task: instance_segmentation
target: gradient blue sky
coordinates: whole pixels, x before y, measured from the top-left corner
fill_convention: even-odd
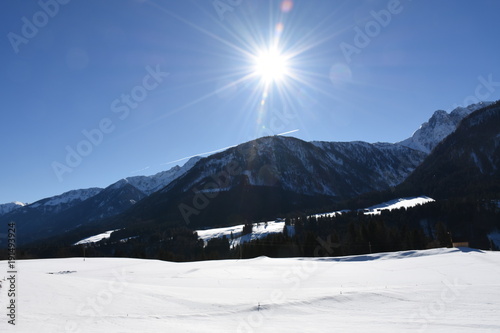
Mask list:
[[[141,174],[148,175],[173,167],[178,159],[244,142],[266,134],[299,130],[289,134],[304,140],[397,142],[409,136],[438,109],[451,110],[454,106],[468,104],[476,99],[495,100],[500,98],[500,84],[485,87],[480,78],[500,83],[500,27],[498,20],[500,2],[495,0],[462,1],[456,0],[402,0],[384,26],[376,22],[371,12],[379,12],[395,5],[394,0],[294,0],[283,6],[282,1],[256,0],[220,0],[218,9],[209,0],[175,1],[145,0],[73,0],[61,5],[51,17],[39,12],[43,9],[37,1],[1,1],[0,6],[2,108],[0,126],[0,203],[14,201],[30,202],[77,188],[104,187],[122,178]],[[252,73],[252,55],[274,42],[289,56],[290,76],[281,82],[271,84],[264,99],[265,86]],[[74,168],[58,177],[54,169],[54,162],[66,164],[67,148],[75,149],[85,138],[81,131],[99,128],[100,123],[107,131]],[[133,91],[137,94],[146,91],[147,95],[126,115],[120,98]],[[158,85],[147,77],[148,90],[143,89],[143,81],[150,68],[165,72]],[[372,36],[367,45],[355,44],[356,31],[368,29]],[[24,29],[29,38],[23,37],[23,25],[36,19],[40,26],[37,33]],[[341,48],[348,44],[359,49],[347,59]],[[13,33],[25,39],[13,46]]]

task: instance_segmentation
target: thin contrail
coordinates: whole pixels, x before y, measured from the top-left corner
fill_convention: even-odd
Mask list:
[[[277,135],[277,136],[281,136],[292,133],[299,131],[299,129],[294,129],[296,130],[293,130],[286,132],[278,134]]]
[[[231,145],[233,146],[229,146],[215,150],[207,152],[197,154],[181,158],[176,160],[161,164],[162,165],[166,165],[179,162],[193,157],[205,155],[214,153],[218,152],[234,147],[238,146],[236,145]],[[281,136],[285,135],[299,131],[299,129],[294,129],[296,130],[293,130],[281,133],[276,135],[277,136]]]
[[[228,149],[236,146],[237,145],[234,145],[230,146],[222,148],[212,151],[201,153],[185,157],[176,160],[161,164],[161,165],[165,165],[174,163],[187,159],[198,156],[215,153],[220,151]]]
[[[150,168],[148,165],[147,167],[137,170],[129,172],[133,174],[135,173],[138,173],[146,170]]]

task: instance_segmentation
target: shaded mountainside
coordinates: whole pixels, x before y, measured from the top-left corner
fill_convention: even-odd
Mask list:
[[[407,195],[424,194],[436,198],[466,197],[467,196],[500,198],[500,101],[473,113],[463,120],[455,132],[450,135],[438,145],[421,165],[398,187],[398,193]]]
[[[146,221],[169,222],[180,225],[188,223],[197,226],[228,225],[263,218],[270,218],[293,211],[305,211],[318,209],[343,199],[371,191],[384,190],[401,182],[425,157],[424,153],[398,145],[377,143],[373,144],[362,142],[305,142],[295,138],[274,136],[257,139],[203,159],[187,173],[162,190],[143,200],[126,213],[129,221]]]

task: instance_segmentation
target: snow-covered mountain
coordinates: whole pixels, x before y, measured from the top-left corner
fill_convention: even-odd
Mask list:
[[[400,186],[402,195],[408,195],[425,194],[439,199],[473,195],[480,195],[497,199],[500,187],[500,102],[496,102],[464,118],[455,131],[443,140],[430,154],[426,159]]]
[[[151,176],[140,176],[128,177],[123,179],[109,186],[114,189],[123,187],[125,184],[129,184],[133,186],[143,193],[147,196],[161,189],[166,186],[174,180],[184,174],[196,164],[201,158],[197,156],[188,160],[182,167],[176,166],[170,169],[156,174]]]
[[[20,202],[15,201],[13,202],[4,204],[0,204],[0,215],[3,215],[9,213],[14,210],[21,207],[25,206],[25,204]]]
[[[63,210],[80,203],[96,195],[102,191],[102,188],[91,188],[85,189],[72,190],[59,195],[43,199],[40,200],[32,204],[25,206],[30,209],[37,208],[42,208],[42,207],[46,210],[54,210],[59,211]]]
[[[428,154],[445,138],[453,132],[454,132],[461,120],[473,112],[477,110],[492,104],[494,102],[479,102],[481,103],[472,104],[466,107],[458,107],[449,113],[443,110],[435,111],[433,115],[428,121],[421,125],[419,129],[409,138],[397,143],[397,144],[424,152]]]

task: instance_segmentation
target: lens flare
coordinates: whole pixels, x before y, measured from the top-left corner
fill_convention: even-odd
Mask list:
[[[291,0],[284,0],[281,4],[281,8],[282,12],[287,13],[291,11],[293,7],[293,1]]]

